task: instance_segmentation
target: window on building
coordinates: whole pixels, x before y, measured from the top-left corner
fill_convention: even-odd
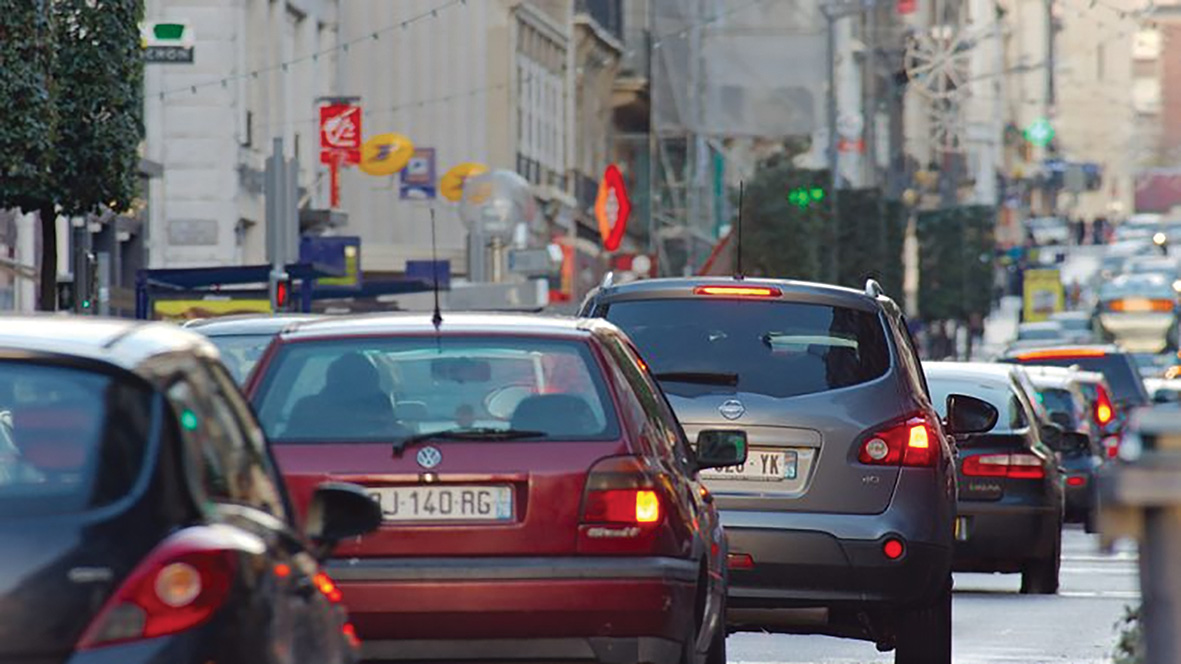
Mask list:
[[[1135,34],[1132,51],[1134,60],[1153,60],[1159,58],[1161,53],[1161,34],[1159,30],[1155,29],[1142,29]]]
[[[1105,77],[1105,61],[1106,55],[1105,46],[1103,43],[1099,43],[1096,48],[1096,79],[1102,81]]]
[[[1134,80],[1132,90],[1132,99],[1135,110],[1141,114],[1155,114],[1160,112],[1161,106],[1161,90],[1159,81],[1154,78],[1138,78]]]
[[[565,173],[565,151],[566,125],[564,97],[565,45],[556,41],[538,20],[521,13],[518,25],[517,53],[518,117],[518,165],[522,175],[535,184],[548,183],[559,179]]]

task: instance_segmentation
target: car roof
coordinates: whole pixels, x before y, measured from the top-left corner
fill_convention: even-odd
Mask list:
[[[1038,322],[1027,322],[1019,324],[1019,329],[1024,330],[1039,330],[1046,329],[1061,330],[1061,324],[1056,321],[1040,321]]]
[[[467,312],[444,312],[441,324],[436,329],[430,314],[402,312],[349,316],[333,316],[297,323],[282,330],[279,335],[283,341],[296,341],[361,336],[408,335],[440,333],[444,335],[481,333],[496,334],[515,334],[561,338],[584,338],[597,331],[619,332],[614,325],[602,320],[538,314]]]
[[[768,287],[779,289],[783,295],[778,298],[750,298],[754,301],[773,301],[804,302],[842,306],[875,312],[879,307],[878,298],[856,289],[822,283],[784,279],[723,277],[690,277],[647,279],[620,284],[609,284],[599,287],[592,295],[597,298],[615,302],[633,300],[702,298],[707,296],[696,295],[693,290],[700,286],[735,286]]]
[[[1011,381],[1019,370],[1016,365],[979,362],[929,361],[922,364],[924,371],[929,377],[938,378],[959,378],[978,379],[984,381]]]
[[[240,335],[273,335],[296,323],[319,319],[321,315],[311,314],[243,314],[189,321],[183,326],[207,336]]]
[[[89,317],[44,314],[27,316],[6,316],[0,328],[0,353],[15,353],[25,356],[65,356],[100,362],[150,378],[144,367],[146,360],[160,355],[182,352],[191,352],[214,358],[219,357],[216,348],[203,336],[170,323]]]
[[[1059,312],[1054,312],[1050,314],[1051,321],[1072,320],[1090,320],[1091,314],[1086,311],[1063,311]]]

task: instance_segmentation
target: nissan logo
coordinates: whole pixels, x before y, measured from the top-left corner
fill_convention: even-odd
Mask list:
[[[744,414],[746,409],[740,401],[733,399],[725,401],[719,408],[719,413],[728,420],[735,420],[739,418]]]

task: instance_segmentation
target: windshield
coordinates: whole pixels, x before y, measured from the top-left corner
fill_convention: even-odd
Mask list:
[[[149,391],[117,381],[106,375],[72,368],[8,361],[0,362],[0,516],[72,512],[106,505],[127,495],[139,475],[152,429],[151,396]]]
[[[267,367],[254,400],[263,428],[275,443],[396,442],[414,436],[461,429],[487,429],[541,432],[528,440],[609,440],[619,436],[619,426],[599,368],[586,342],[507,337],[407,337],[298,342],[285,345]]]
[[[780,398],[819,393],[870,381],[887,373],[891,357],[881,322],[876,314],[847,308],[816,304],[696,298],[660,300],[624,301],[611,304],[605,316],[629,334],[655,376],[674,375],[660,382],[667,392],[684,396],[712,393],[755,393]],[[734,376],[736,380],[700,380],[701,374],[725,377]],[[677,380],[682,377],[698,380]]]
[[[222,362],[230,372],[235,381],[240,385],[244,384],[247,379],[273,338],[271,334],[253,334],[251,335],[230,335],[212,336],[208,339],[218,348]]]
[[[1027,362],[1019,359],[1009,359],[1005,361],[1064,367],[1076,366],[1085,371],[1095,371],[1103,374],[1112,390],[1114,401],[1136,406],[1147,404],[1149,399],[1138,371],[1130,357],[1126,354],[1108,353],[1102,356],[1085,356],[1041,357]]]

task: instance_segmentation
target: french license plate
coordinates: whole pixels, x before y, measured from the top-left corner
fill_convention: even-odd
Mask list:
[[[512,489],[508,485],[485,486],[452,485],[448,486],[424,486],[377,488],[369,489],[368,493],[381,507],[385,522],[446,522],[455,521],[478,522],[494,522],[511,521],[514,515]]]
[[[793,480],[797,478],[798,468],[798,455],[796,451],[784,450],[752,449],[748,453],[745,465],[705,470],[700,473],[701,478],[707,479],[759,481],[772,481]]]

